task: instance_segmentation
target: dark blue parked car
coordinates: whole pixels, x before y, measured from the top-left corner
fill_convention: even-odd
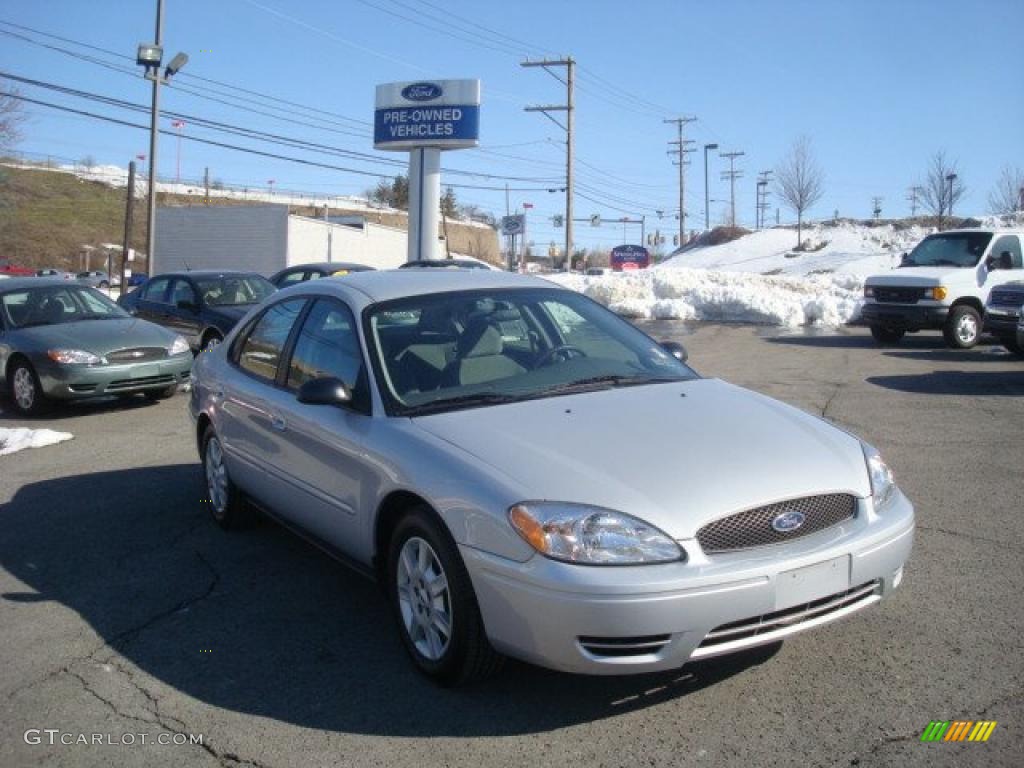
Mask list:
[[[185,337],[194,351],[205,349],[220,343],[226,335],[249,309],[275,291],[275,286],[255,272],[198,270],[189,272],[160,274],[152,277],[141,287],[120,297],[117,302],[132,314],[175,331]]]

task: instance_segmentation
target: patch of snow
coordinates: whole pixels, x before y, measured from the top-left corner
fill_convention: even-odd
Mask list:
[[[13,428],[0,428],[0,456],[8,455],[29,448],[36,448],[56,444],[73,438],[73,434],[45,429]]]

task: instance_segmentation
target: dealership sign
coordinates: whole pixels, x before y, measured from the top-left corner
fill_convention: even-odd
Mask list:
[[[479,128],[480,80],[470,79],[408,82],[381,84],[376,87],[374,130],[374,148],[385,150],[407,150],[422,147],[433,147],[445,149],[469,148],[478,146]]]

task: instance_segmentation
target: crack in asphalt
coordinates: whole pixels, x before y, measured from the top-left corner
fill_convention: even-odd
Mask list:
[[[828,418],[828,412],[836,398],[837,398],[841,391],[846,386],[846,382],[834,383],[834,389],[830,396],[827,398],[826,402],[822,408],[820,414],[821,418]]]
[[[188,733],[193,732],[185,722],[179,718],[160,712],[160,698],[138,681],[135,672],[120,662],[120,651],[142,633],[164,620],[196,605],[209,598],[220,584],[221,578],[220,573],[197,549],[193,552],[211,576],[201,593],[178,601],[175,605],[150,617],[134,626],[130,627],[98,645],[86,655],[73,658],[60,667],[33,681],[17,688],[6,694],[9,698],[65,675],[77,680],[83,689],[118,717],[162,728],[168,732]],[[116,703],[100,694],[83,675],[73,668],[85,662],[90,662],[96,665],[108,665],[118,672],[133,689],[145,698],[147,705],[143,709],[152,717],[141,717],[121,710]],[[266,764],[240,756],[233,752],[220,752],[208,743],[204,734],[202,743],[193,745],[199,747],[225,768],[246,765],[256,768],[270,768]],[[98,656],[106,648],[112,652],[102,659]],[[196,526],[192,526],[181,538],[185,538]]]
[[[981,536],[967,532],[954,530],[938,527],[917,524],[916,529],[921,531],[934,532],[946,535],[953,536],[987,544],[1006,549],[1015,552],[1024,552],[1024,548],[1018,545],[1010,544],[1006,542]]]

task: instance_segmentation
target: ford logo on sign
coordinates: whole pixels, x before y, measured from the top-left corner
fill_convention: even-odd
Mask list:
[[[401,92],[402,97],[407,100],[420,102],[433,100],[442,96],[443,92],[442,88],[438,85],[434,83],[424,82],[417,82],[403,88]]]
[[[774,530],[781,533],[788,533],[793,531],[802,526],[806,518],[804,514],[798,511],[788,511],[780,514],[773,518],[771,525]]]

